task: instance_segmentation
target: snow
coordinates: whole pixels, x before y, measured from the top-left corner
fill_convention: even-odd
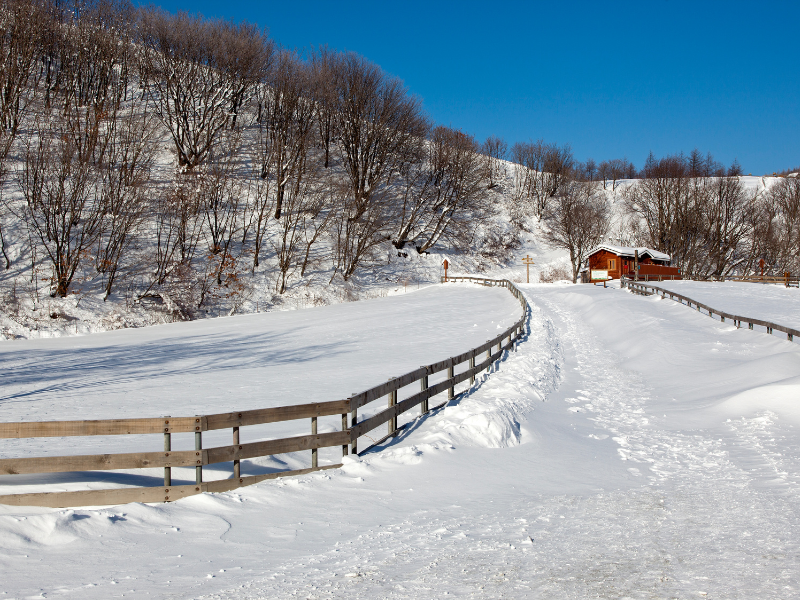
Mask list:
[[[619,256],[635,257],[637,252],[640,258],[643,258],[648,256],[656,260],[669,261],[670,259],[670,255],[651,249],[644,247],[615,246],[607,244],[600,244],[590,251],[587,256],[590,256],[600,250],[606,250]]]
[[[0,401],[0,420],[11,421],[100,419],[196,415],[337,400],[483,343],[520,319],[520,304],[504,289],[452,283],[448,288],[433,286],[393,297],[294,311],[237,316],[69,338],[24,340],[0,346],[0,360],[5,372]],[[0,440],[0,454],[6,457],[33,455],[95,454],[161,450],[163,442],[160,435],[60,438],[56,439]],[[309,433],[309,421],[303,420],[244,428],[241,433],[242,442]],[[36,484],[57,481],[63,490],[86,489],[81,477],[70,475],[17,477],[15,491],[0,483],[0,494],[41,491]],[[139,482],[142,472],[157,479],[144,485],[156,485],[163,474],[156,469],[103,475],[89,487],[102,488]],[[204,447],[230,444],[230,430],[204,433]],[[172,450],[194,449],[194,434],[173,434]],[[282,467],[266,458],[242,469],[245,474],[254,474]],[[173,484],[194,482],[194,468],[173,469]],[[319,418],[319,433],[341,429],[339,416]],[[338,463],[339,449],[320,449],[320,464]],[[229,477],[230,465],[225,470],[203,469],[207,480]],[[360,412],[366,416],[380,407],[370,405]],[[431,384],[445,376],[431,377]],[[298,469],[311,465],[293,463]]]
[[[532,305],[527,339],[463,396],[412,425],[381,451],[347,459],[341,469],[264,483],[223,494],[206,494],[166,505],[134,504],[110,508],[65,510],[0,508],[0,560],[6,597],[90,598],[137,597],[242,599],[279,598],[439,598],[446,596],[577,598],[796,598],[800,589],[800,516],[797,509],[800,492],[800,411],[787,400],[800,392],[800,346],[773,336],[720,323],[676,303],[595,285],[521,285]],[[342,306],[364,312],[363,335],[393,319],[396,331],[414,320],[410,311],[382,320],[377,315],[392,312],[391,299],[374,300],[374,320],[364,302]],[[429,344],[391,344],[391,350],[374,359],[420,363],[415,353]],[[165,339],[190,345],[199,327],[213,327],[213,322],[183,324]],[[448,285],[429,292],[428,307],[467,291],[466,286]],[[160,399],[180,398],[183,380],[171,376],[159,382]],[[303,338],[304,312],[270,314],[290,321],[280,326]],[[219,388],[240,384],[243,370],[217,371]],[[470,331],[463,326],[448,328],[455,346],[469,347]],[[134,389],[145,382],[144,364],[138,379],[120,385]],[[73,402],[52,394],[52,411]],[[303,361],[309,372],[323,356]],[[489,298],[494,291],[478,288],[473,293]],[[274,354],[263,360],[263,368],[280,359]],[[292,369],[301,357],[293,356],[283,366]],[[470,323],[488,328],[485,318]],[[431,326],[429,345],[439,332]]]

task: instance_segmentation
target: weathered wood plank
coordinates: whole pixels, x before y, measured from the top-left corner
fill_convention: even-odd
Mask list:
[[[417,381],[427,374],[424,366],[390,380],[384,383],[354,395],[350,397],[351,407],[358,408],[365,405],[405,386]]]
[[[36,506],[58,508],[85,506],[104,506],[124,504],[132,502],[153,503],[170,502],[205,492],[223,492],[258,483],[262,481],[284,477],[301,475],[317,471],[339,468],[342,464],[336,464],[315,468],[310,468],[244,477],[238,480],[230,479],[209,482],[198,485],[188,485],[164,487],[143,487],[77,491],[71,492],[53,492],[0,495],[0,504],[12,506]]]
[[[424,401],[460,383],[469,379],[477,373],[486,368],[502,357],[503,352],[511,348],[509,343],[490,357],[474,367],[429,387],[368,418],[362,421],[355,426],[351,427],[350,434],[351,440],[360,437],[408,410],[418,405]]]
[[[91,436],[168,433],[205,431],[205,417],[177,417],[98,420],[0,423],[0,438],[66,437],[71,436]]]
[[[0,504],[15,506],[38,506],[56,508],[61,508],[83,506],[101,506],[125,504],[132,502],[152,503],[172,501],[201,493],[205,484],[200,486],[194,485],[163,487],[143,487],[65,492],[37,493],[17,494],[0,496]]]
[[[350,441],[349,431],[338,431],[324,434],[301,436],[211,448],[204,450],[207,454],[207,464],[211,464],[230,461],[311,449],[324,447],[339,446]]]
[[[217,414],[206,416],[208,430],[212,430],[294,420],[315,417],[340,414],[350,410],[349,400],[340,400],[328,402],[304,404]]]
[[[126,469],[147,468],[156,468],[204,465],[206,458],[203,450],[197,451],[150,452],[115,454],[36,457],[0,459],[0,474],[22,474]]]
[[[336,401],[224,413],[206,416],[157,418],[69,421],[0,423],[0,438],[59,437],[194,432],[307,418],[317,416],[334,415],[349,411],[349,400]]]

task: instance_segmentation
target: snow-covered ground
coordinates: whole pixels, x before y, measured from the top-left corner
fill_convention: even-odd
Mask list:
[[[523,285],[532,307],[528,339],[462,397],[410,427],[384,450],[346,459],[342,469],[256,485],[225,494],[197,496],[168,505],[129,505],[110,508],[65,510],[0,508],[0,567],[3,597],[92,598],[440,598],[444,596],[525,598],[788,598],[800,596],[800,403],[800,345],[712,320],[675,302],[587,285]],[[167,407],[189,379],[174,376],[152,386]],[[182,324],[170,343],[202,341],[194,328],[214,326],[214,322]],[[416,365],[421,344],[395,346],[387,376],[402,355]],[[241,372],[217,370],[219,389],[241,385]],[[454,345],[471,346],[470,329],[462,325],[449,330]],[[309,373],[326,353],[304,360],[301,353],[283,361],[288,370],[301,361]],[[209,344],[205,350],[209,364],[236,346]],[[430,294],[436,303],[467,290],[449,285]],[[126,386],[135,390],[162,362],[156,360]],[[26,402],[21,393],[10,399],[4,378],[2,406]],[[282,358],[274,352],[259,359],[262,369]],[[269,318],[302,319],[301,311],[271,314]],[[73,404],[78,394],[63,399],[55,392],[50,403]],[[397,313],[394,326],[401,331],[410,315]],[[359,323],[365,334],[381,321],[364,319]],[[390,313],[389,300],[374,301]]]
[[[341,399],[405,373],[486,342],[520,318],[520,305],[506,290],[465,284],[428,287],[391,297],[297,311],[264,313],[132,329],[78,337],[25,340],[0,345],[0,362],[5,373],[0,393],[0,421],[34,421],[189,416]],[[158,451],[163,445],[162,435],[55,438],[0,440],[0,455],[6,457]],[[73,475],[28,475],[0,482],[0,494],[40,491],[38,483],[58,482],[58,489],[68,490],[142,484],[142,474],[156,479],[143,485],[157,485],[163,474],[157,469],[127,473],[101,473],[97,479]],[[243,428],[241,442],[309,433],[309,420],[295,421]],[[286,461],[297,468],[309,467],[310,452],[290,456],[245,462],[242,473],[251,474],[286,468]],[[230,431],[206,432],[204,447],[230,444]],[[193,433],[173,435],[172,450],[194,449]],[[229,477],[231,464],[205,468],[206,480]],[[340,429],[340,416],[320,418],[319,433]],[[339,463],[340,449],[320,449],[321,464]],[[194,468],[175,469],[174,482],[194,482]],[[359,412],[365,416],[383,407],[376,403]]]
[[[667,281],[665,282],[653,282],[652,285],[677,292],[714,308],[737,315],[764,320],[794,328],[800,328],[800,290],[794,286],[788,288],[781,284],[777,285],[741,282]]]

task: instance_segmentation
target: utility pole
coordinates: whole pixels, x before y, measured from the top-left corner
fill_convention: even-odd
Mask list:
[[[532,258],[528,255],[522,259],[522,263],[526,264],[527,276],[526,281],[527,279],[527,283],[530,283],[530,266],[531,264],[535,264]]]

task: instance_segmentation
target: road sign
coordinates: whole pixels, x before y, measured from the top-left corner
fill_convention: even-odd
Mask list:
[[[528,255],[522,259],[522,263],[526,264],[527,274],[527,283],[530,283],[530,266],[531,264],[535,264],[532,258]]]

